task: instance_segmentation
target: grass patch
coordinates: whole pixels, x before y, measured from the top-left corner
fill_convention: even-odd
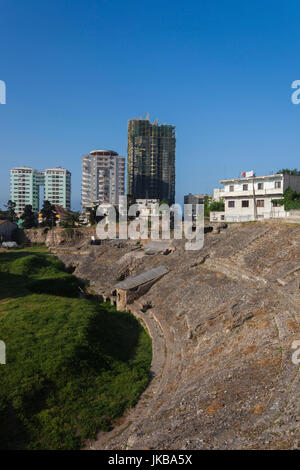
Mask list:
[[[64,269],[64,265],[54,256],[46,253],[43,249],[37,247],[0,253],[0,339],[6,342],[7,356],[7,365],[0,365],[0,449],[78,449],[85,438],[94,438],[98,430],[109,430],[113,420],[122,415],[126,408],[133,406],[148,383],[152,352],[150,338],[140,324],[130,313],[116,311],[110,304],[101,304],[92,297],[79,299],[78,294],[81,283]]]

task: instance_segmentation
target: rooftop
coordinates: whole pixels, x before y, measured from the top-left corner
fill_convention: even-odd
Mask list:
[[[118,153],[112,150],[106,149],[97,149],[99,150],[94,150],[90,152],[90,155],[98,155],[96,154],[105,155],[111,155],[118,156]]]
[[[48,168],[47,167],[45,171],[50,171],[57,170],[68,171],[68,170],[60,166],[56,167]]]
[[[25,166],[17,166],[19,167],[14,167],[10,169],[13,170],[19,170],[23,169],[28,170],[37,171],[31,167]]]
[[[228,179],[220,180],[220,183],[224,184],[227,183],[235,181],[242,181],[240,182],[247,181],[253,181],[254,178],[256,180],[261,179],[271,179],[275,177],[281,177],[284,175],[282,174],[273,174],[269,175],[261,176],[257,176],[241,177]]]
[[[131,277],[115,285],[116,288],[119,289],[128,290],[137,287],[146,283],[152,280],[159,278],[170,271],[164,266],[160,266],[156,268],[155,268],[143,273],[133,277]]]

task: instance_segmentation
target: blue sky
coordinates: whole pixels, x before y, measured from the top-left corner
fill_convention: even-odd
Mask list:
[[[0,105],[0,205],[9,199],[9,168],[23,163],[38,169],[60,165],[72,171],[72,207],[78,209],[80,205],[81,156],[96,148],[111,148],[125,156],[127,151],[127,120],[149,112],[151,118],[175,125],[177,137],[176,166],[176,200],[181,203],[185,192],[206,193],[218,187],[220,178],[237,177],[242,170],[254,169],[258,175],[275,171],[283,167],[300,168],[300,107],[291,103],[291,82],[300,78],[300,4],[296,1],[268,0],[240,1],[230,0],[166,1],[46,0],[0,0],[0,79],[7,83],[7,105]]]

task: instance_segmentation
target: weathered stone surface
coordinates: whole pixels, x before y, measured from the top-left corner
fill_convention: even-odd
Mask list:
[[[56,227],[52,229],[46,228],[41,228],[25,229],[23,242],[29,241],[33,243],[45,243],[49,247],[72,246],[76,245],[80,246],[85,243],[90,242],[92,235],[96,236],[95,227],[73,228],[68,228]]]
[[[98,246],[58,255],[68,264],[76,266],[75,274],[81,278],[89,280],[93,289],[108,296],[120,276],[134,275],[164,264],[170,272],[155,283],[147,293],[128,307],[147,327],[153,341],[152,381],[137,405],[108,433],[100,433],[97,440],[86,444],[86,448],[127,449],[257,449],[298,448],[300,440],[300,367],[292,362],[292,342],[300,339],[300,305],[299,284],[300,248],[300,226],[294,225],[257,223],[232,225],[218,234],[206,233],[204,248],[200,252],[184,251],[184,241],[173,241],[175,250],[166,256],[161,253],[149,256],[133,256],[137,247],[132,244]]]

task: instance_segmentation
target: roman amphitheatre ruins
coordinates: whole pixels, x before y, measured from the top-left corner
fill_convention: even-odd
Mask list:
[[[91,289],[101,297],[114,303],[125,302],[127,309],[140,319],[152,337],[153,355],[150,383],[136,406],[117,422],[113,430],[107,433],[99,433],[97,440],[85,443],[89,449],[300,449],[300,375],[299,364],[292,360],[295,342],[300,340],[300,226],[296,224],[270,223],[231,224],[225,229],[206,233],[203,250],[197,251],[184,251],[184,241],[171,241],[156,246],[134,241],[114,241],[98,246],[88,246],[85,240],[78,238],[76,246],[58,239],[47,242],[67,266],[73,266],[75,275],[90,282]]]

